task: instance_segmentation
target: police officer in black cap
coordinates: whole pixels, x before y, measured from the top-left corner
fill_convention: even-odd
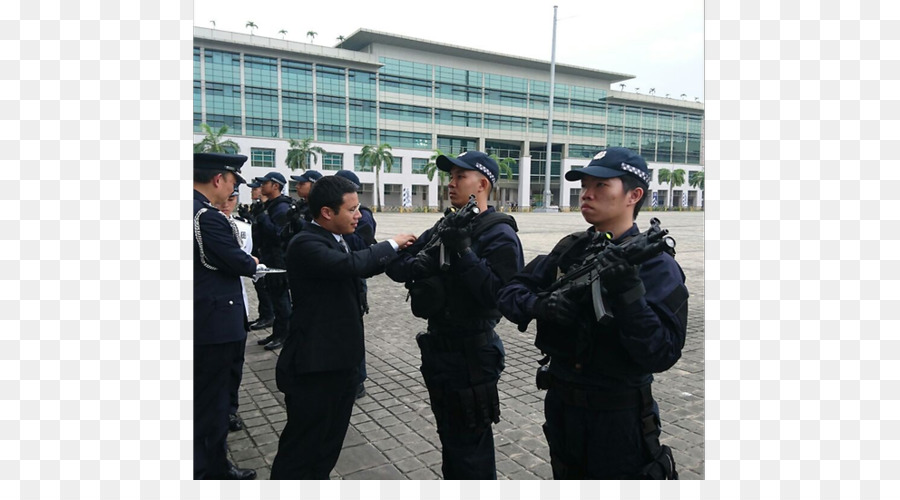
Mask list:
[[[194,251],[194,479],[254,479],[257,473],[251,469],[238,469],[226,459],[226,444],[229,422],[230,389],[233,385],[231,368],[243,355],[248,326],[240,277],[255,274],[258,261],[241,249],[240,236],[225,216],[212,205],[225,202],[238,184],[244,182],[239,173],[247,156],[212,153],[194,153],[194,199],[193,203]]]
[[[281,236],[283,248],[285,252],[291,239],[304,229],[305,225],[312,220],[309,213],[309,207],[307,199],[314,183],[323,176],[322,174],[313,170],[307,170],[301,175],[293,175],[289,177],[297,183],[295,187],[298,200],[293,200],[286,217],[285,227],[282,230]]]
[[[371,209],[360,204],[359,211],[361,216],[354,233],[345,236],[345,240],[352,251],[361,250],[377,243],[375,237],[376,223]],[[360,373],[359,382],[357,387],[356,400],[366,395],[364,383],[367,377],[365,358],[364,356],[360,368]],[[357,187],[361,189],[361,183],[357,175],[351,171],[347,170],[339,170],[334,175],[338,177],[342,177],[354,183]],[[369,311],[367,299],[367,281],[363,279],[363,302],[365,313]]]
[[[497,479],[492,424],[499,422],[500,407],[497,383],[504,366],[505,350],[494,329],[502,315],[497,308],[497,291],[523,267],[523,253],[514,219],[487,205],[488,195],[498,178],[498,164],[483,152],[471,151],[455,157],[439,156],[436,161],[437,167],[450,173],[449,194],[451,205],[460,212],[446,216],[388,265],[386,272],[393,280],[406,283],[411,295],[413,314],[428,319],[428,331],[416,335],[422,358],[421,371],[428,390],[442,446],[442,471],[444,479]],[[478,212],[470,223],[465,223],[474,212],[467,203],[474,194]]]
[[[257,224],[257,219],[265,210],[265,198],[261,192],[261,183],[255,180],[247,185],[251,188],[251,203],[246,213],[251,225],[251,232],[254,244],[251,254],[259,259],[259,242],[262,237],[259,224]],[[258,330],[271,327],[274,322],[274,312],[271,300],[265,286],[266,279],[257,279],[254,283],[258,301],[258,315],[256,320],[250,323],[250,330]],[[269,342],[264,338],[256,342],[261,346]]]
[[[566,180],[581,180],[581,212],[590,229],[564,237],[549,254],[536,257],[499,292],[499,307],[507,319],[524,326],[532,319],[538,319],[536,346],[549,356],[549,368],[539,369],[539,387],[546,388],[544,433],[548,441],[554,479],[676,479],[677,475],[670,448],[659,445],[660,430],[658,408],[650,392],[653,373],[665,371],[678,361],[685,341],[688,306],[684,274],[671,254],[663,252],[637,267],[623,260],[612,267],[615,271],[601,281],[612,317],[597,322],[593,294],[585,289],[546,291],[556,280],[589,257],[595,237],[612,232],[612,244],[621,245],[640,233],[635,221],[648,189],[650,176],[645,159],[627,148],[611,147],[598,153],[586,167],[567,172]]]
[[[263,212],[257,217],[258,233],[260,248],[260,261],[270,268],[285,269],[284,248],[282,244],[282,232],[287,222],[287,215],[291,205],[291,199],[282,192],[287,182],[280,172],[272,171],[261,177],[254,179],[261,184],[262,195],[267,198]],[[291,311],[291,302],[288,284],[287,273],[270,273],[263,278],[266,282],[266,288],[272,303],[274,318],[271,335],[259,342],[265,344],[265,350],[273,350],[281,347],[289,332],[289,323]]]

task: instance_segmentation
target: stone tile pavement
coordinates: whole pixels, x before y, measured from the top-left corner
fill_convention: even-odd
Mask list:
[[[356,401],[340,459],[331,475],[332,479],[441,479],[440,443],[428,402],[428,394],[419,372],[419,353],[413,337],[426,323],[410,314],[404,286],[380,275],[368,280],[370,313],[365,317],[368,379],[366,383],[367,395]],[[680,361],[671,370],[655,376],[654,393],[660,407],[663,424],[662,443],[672,446],[682,479],[703,479],[704,475],[704,323],[703,212],[646,213],[637,218],[640,229],[647,229],[650,216],[657,216],[677,241],[677,259],[684,269],[691,294],[687,341]],[[499,479],[552,479],[548,448],[542,431],[544,391],[537,391],[533,381],[540,354],[533,345],[534,322],[524,334],[504,318],[496,328],[507,351],[506,368],[500,380],[501,422],[494,426],[497,471]],[[239,412],[247,428],[229,435],[230,458],[239,466],[257,469],[259,479],[269,479],[271,465],[286,418],[283,395],[276,389],[274,369],[278,353],[266,351],[255,342],[271,332],[263,329],[248,336]],[[515,214],[527,262],[539,254],[546,253],[564,235],[587,227],[579,213],[541,214]],[[382,240],[401,232],[421,233],[437,220],[438,214],[406,213],[379,213],[377,239]],[[246,279],[252,319],[256,317],[256,295],[252,284]]]

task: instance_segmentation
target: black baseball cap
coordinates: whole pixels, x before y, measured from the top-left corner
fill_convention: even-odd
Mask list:
[[[475,170],[486,176],[493,187],[499,176],[499,167],[497,163],[484,152],[476,151],[466,151],[454,158],[444,155],[439,156],[436,160],[437,168],[443,171],[449,172],[453,166],[468,170]]]
[[[236,154],[214,153],[194,153],[194,164],[192,168],[202,170],[228,171],[233,173],[238,180],[238,184],[247,182],[240,174],[240,169],[247,160],[247,156]]]
[[[631,175],[642,181],[645,185],[649,185],[650,175],[646,161],[634,151],[623,147],[610,147],[597,153],[585,168],[571,170],[565,174],[566,180],[573,181],[579,180],[586,175],[601,178],[611,178]]]

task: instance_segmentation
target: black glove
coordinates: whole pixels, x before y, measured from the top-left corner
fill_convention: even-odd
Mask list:
[[[580,309],[578,304],[566,297],[564,293],[560,290],[556,290],[549,295],[539,298],[534,305],[534,316],[538,319],[551,322],[560,325],[568,326],[576,323]]]
[[[629,264],[624,257],[623,252],[618,248],[614,248],[609,250],[605,258],[612,267],[607,272],[602,275],[602,282],[611,299],[623,301],[627,304],[633,302],[645,294],[643,283],[639,276],[639,266]]]
[[[457,254],[461,254],[471,246],[471,233],[468,227],[464,227],[460,228],[456,227],[446,227],[440,231],[441,240],[448,250]]]
[[[431,276],[437,273],[438,267],[436,260],[431,255],[426,252],[419,252],[413,262],[411,267],[412,279],[416,280]]]

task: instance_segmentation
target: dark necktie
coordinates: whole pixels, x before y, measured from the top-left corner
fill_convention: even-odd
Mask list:
[[[350,253],[349,249],[344,239],[341,237],[339,240],[340,245],[345,253]]]

